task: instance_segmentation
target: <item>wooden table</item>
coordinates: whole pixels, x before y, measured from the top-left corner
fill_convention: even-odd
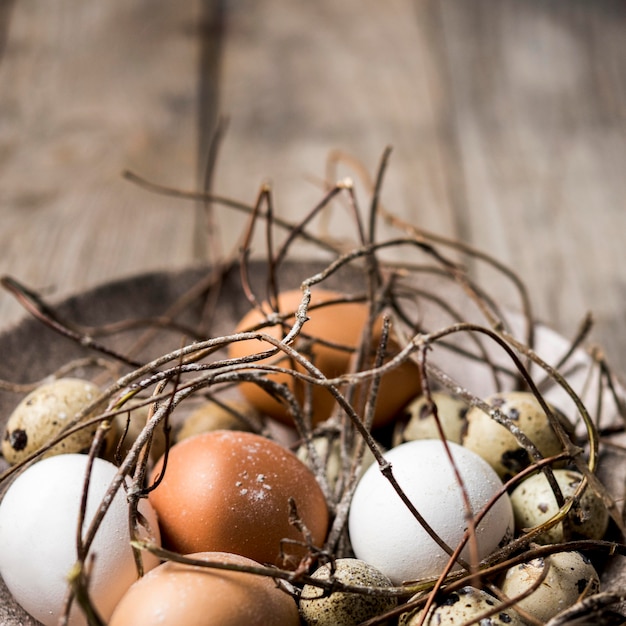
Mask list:
[[[217,252],[215,243],[208,246],[198,203],[152,193],[121,176],[127,169],[159,184],[182,190],[202,190],[209,146],[220,115],[229,119],[212,178],[212,191],[253,205],[262,183],[271,182],[277,214],[293,220],[304,215],[321,198],[327,158],[334,149],[355,156],[373,176],[386,145],[394,147],[382,190],[384,206],[403,219],[486,250],[515,269],[531,288],[538,315],[567,336],[573,335],[585,314],[592,310],[596,323],[593,340],[603,344],[612,366],[626,372],[626,287],[624,235],[626,231],[626,7],[616,0],[572,1],[349,0],[288,3],[277,0],[185,3],[129,0],[85,1],[4,0],[0,7],[0,274],[8,274],[54,299],[109,280],[152,270],[187,267]],[[221,208],[217,216],[222,252],[234,249],[246,219],[244,215]],[[24,314],[10,294],[0,292],[0,324],[3,328]],[[319,230],[341,235],[349,229],[342,212],[334,209]],[[353,169],[342,164],[336,176],[359,178]],[[368,195],[357,185],[361,205],[367,207]]]

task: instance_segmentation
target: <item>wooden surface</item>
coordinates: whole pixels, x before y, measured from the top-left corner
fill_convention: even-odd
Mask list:
[[[385,207],[404,219],[487,250],[516,270],[531,288],[538,315],[566,335],[572,335],[588,310],[596,317],[594,340],[603,344],[613,366],[626,372],[626,252],[624,248],[626,181],[626,6],[615,0],[452,1],[356,0],[287,3],[278,0],[182,3],[132,0],[20,0],[0,0],[0,274],[8,274],[54,298],[113,279],[149,270],[185,267],[217,251],[204,245],[204,226],[195,203],[152,194],[121,177],[128,169],[161,184],[182,189],[201,189],[210,138],[220,113],[229,119],[211,182],[214,192],[253,204],[262,183],[271,181],[277,213],[293,220],[303,215],[321,198],[328,154],[337,148],[358,158],[373,175],[386,145],[394,147],[382,194]],[[219,210],[220,245],[225,253],[234,248],[244,223],[242,214]],[[0,293],[0,326],[6,326],[23,314],[8,293]],[[340,235],[349,228],[339,209],[318,227]],[[357,176],[350,168],[340,167],[336,176]],[[359,186],[363,207],[369,201]]]

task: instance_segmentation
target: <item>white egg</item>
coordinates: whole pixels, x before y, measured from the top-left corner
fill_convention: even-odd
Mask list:
[[[389,577],[394,584],[439,575],[449,559],[448,555],[425,530],[404,503],[376,464],[367,470],[357,485],[349,514],[349,535],[356,557],[369,563]],[[448,458],[442,441],[433,439],[407,442],[390,450],[384,456],[391,464],[393,474],[401,488],[414,506],[436,533],[453,549],[459,544],[467,527],[463,496],[454,469]],[[473,514],[479,513],[502,488],[502,483],[488,463],[474,453],[452,442],[447,443],[468,495]],[[511,538],[513,529],[513,512],[508,496],[504,493],[495,503],[476,529],[476,539],[480,560]],[[461,557],[469,560],[469,546],[465,545]]]
[[[80,454],[66,454],[47,458],[26,469],[10,486],[0,504],[0,574],[14,598],[26,611],[46,626],[56,626],[61,615],[68,584],[67,577],[77,560],[76,531],[88,457]],[[94,558],[89,587],[92,601],[104,620],[108,620],[116,604],[137,577],[132,550],[129,543],[128,508],[125,492],[121,490],[116,495],[96,535],[90,551]],[[101,459],[95,459],[90,481],[84,529],[91,522],[117,470],[113,464]],[[147,521],[154,539],[158,541],[157,517],[146,499],[140,503],[140,511]],[[73,606],[69,626],[83,626],[86,622],[78,606]],[[158,564],[155,557],[144,554],[144,568],[149,569]]]

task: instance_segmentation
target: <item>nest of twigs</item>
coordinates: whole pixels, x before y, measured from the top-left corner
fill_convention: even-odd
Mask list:
[[[113,419],[138,403],[149,407],[149,419],[129,450],[117,458],[119,469],[111,494],[129,480],[137,499],[147,493],[146,477],[152,434],[164,424],[174,433],[178,423],[200,400],[213,399],[219,403],[236,394],[239,381],[264,385],[272,366],[259,359],[229,359],[228,345],[256,336],[273,342],[275,353],[286,352],[300,367],[292,373],[307,386],[325,386],[336,399],[336,409],[327,422],[313,427],[308,402],[298,404],[288,389],[269,389],[291,407],[298,444],[308,446],[308,460],[321,485],[328,485],[324,461],[312,443],[317,436],[342,441],[343,472],[336,490],[325,489],[332,520],[325,545],[312,546],[300,568],[286,570],[262,568],[255,573],[277,579],[296,597],[305,583],[363,594],[395,595],[401,600],[397,609],[369,620],[367,624],[384,623],[409,609],[431,604],[436,594],[471,584],[493,589],[497,575],[513,564],[571,549],[586,553],[602,566],[602,593],[584,597],[549,624],[611,622],[623,599],[621,563],[626,552],[621,504],[624,460],[621,445],[624,420],[622,390],[600,349],[586,346],[591,323],[585,319],[576,338],[564,339],[534,319],[530,291],[515,273],[484,252],[401,221],[383,207],[380,198],[387,153],[371,189],[364,217],[349,179],[329,186],[317,205],[297,224],[275,216],[269,188],[263,188],[254,206],[220,197],[164,189],[139,181],[153,190],[192,200],[205,200],[212,210],[235,211],[246,216],[239,253],[181,274],[147,277],[94,292],[88,302],[79,298],[55,308],[13,278],[5,277],[3,283],[29,311],[28,330],[12,329],[3,339],[19,357],[5,369],[1,407],[5,418],[18,397],[44,379],[74,373],[99,382],[103,394],[76,416],[64,431],[25,461],[4,471],[0,479],[3,488],[27,465],[34,462],[73,429],[86,427],[83,418],[104,405],[89,422],[100,424],[89,454],[96,455]],[[532,543],[538,532],[522,533],[482,562],[471,563],[471,570],[400,586],[367,589],[310,579],[317,564],[350,555],[346,518],[356,479],[354,468],[368,446],[381,468],[385,465],[381,443],[391,445],[393,431],[374,432],[367,425],[376,402],[380,377],[410,359],[418,367],[425,396],[441,389],[489,413],[484,397],[499,390],[521,389],[533,393],[549,414],[548,404],[557,406],[576,424],[576,441],[565,440],[559,457],[586,477],[572,498],[562,499],[559,512],[538,530],[543,531],[563,521],[586,488],[603,498],[612,519],[607,537],[597,540],[572,539],[542,547]],[[304,351],[299,353],[294,338],[305,332],[310,291],[322,287],[342,291],[347,299],[367,303],[372,320],[381,314],[400,349],[392,360],[362,367],[332,380],[321,375]],[[242,314],[262,301],[277,302],[277,294],[286,288],[301,288],[301,305],[295,323],[285,328],[282,341],[267,338],[262,327],[246,333],[233,332]],[[354,241],[341,243],[315,234],[315,219],[342,203],[354,224]],[[485,284],[478,284],[467,268],[481,263],[510,285],[507,307]],[[69,598],[89,604],[88,575],[78,569]],[[544,459],[522,434],[514,433],[540,470],[550,476],[552,459]],[[303,241],[319,248],[316,262],[293,261],[293,251]],[[250,261],[253,232],[264,230],[266,250],[261,260]],[[134,548],[156,552],[162,559],[185,559],[139,540]],[[350,390],[358,383],[368,389],[367,401],[356,407]],[[42,334],[35,358],[26,336],[36,325]],[[379,240],[377,227],[382,220],[396,231],[396,237]],[[124,307],[110,319],[105,312],[112,294]],[[10,598],[5,594],[5,621],[14,624]],[[252,427],[271,437],[264,420]],[[385,332],[376,350],[384,354],[388,336]],[[403,262],[388,260],[400,251]],[[131,514],[131,530],[139,525]],[[285,312],[277,310],[268,323]]]

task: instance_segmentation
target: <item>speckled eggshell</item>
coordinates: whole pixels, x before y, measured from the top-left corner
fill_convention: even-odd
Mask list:
[[[319,289],[313,291],[307,320],[302,329],[302,337],[296,340],[295,345],[327,378],[333,378],[349,372],[354,351],[361,343],[363,331],[368,321],[369,309],[366,303],[358,302],[340,302],[317,308],[314,306],[346,297],[336,292]],[[420,391],[421,386],[418,367],[411,361],[406,361],[381,379],[374,419],[374,426],[381,426],[392,421],[400,410]],[[292,424],[293,420],[285,405],[254,383],[242,383],[239,387],[246,399],[260,412],[285,423]],[[322,386],[316,385],[312,388],[313,422],[318,423],[327,419],[336,407],[336,401],[330,392]],[[234,359],[260,353],[274,348],[273,344],[255,339],[230,343],[229,356]],[[305,396],[303,384],[291,375],[270,373],[265,376],[275,382],[287,385],[301,403]],[[297,310],[304,294],[299,290],[281,292],[279,299],[281,313],[287,313]],[[266,321],[266,317],[254,308],[237,324],[236,333],[252,329]],[[279,340],[294,323],[295,316],[285,321],[286,328],[279,324],[262,328],[262,332]],[[293,370],[295,366],[286,355],[278,364],[274,357],[261,361],[256,364],[276,364]],[[372,341],[374,351],[380,338],[382,325],[380,320],[374,325]],[[310,352],[305,347],[311,338],[313,342]],[[269,304],[263,303],[263,310],[270,311]],[[299,372],[305,371],[299,364],[295,368]],[[388,350],[393,351],[392,341]],[[322,341],[337,345],[325,345]]]
[[[6,461],[12,465],[18,463],[58,434],[75,415],[99,397],[100,391],[96,385],[88,381],[74,378],[61,378],[48,383],[41,385],[24,397],[11,414],[8,419],[2,443],[2,453]],[[46,456],[63,453],[83,452],[89,449],[97,426],[81,430],[67,437],[48,452]]]
[[[46,626],[56,626],[62,613],[68,585],[67,576],[76,562],[76,530],[89,456],[81,454],[64,454],[47,458],[30,466],[11,484],[0,505],[0,573],[16,601],[29,613]],[[94,557],[90,577],[90,594],[96,608],[105,620],[109,618],[116,604],[138,576],[130,543],[128,506],[125,493],[121,490],[117,492],[96,535],[89,554]],[[105,460],[96,458],[92,469],[86,511],[87,526],[94,517],[110,484],[117,472],[116,466]],[[156,516],[147,500],[141,500],[139,510],[149,524],[152,542],[160,544]],[[84,626],[87,622],[78,607],[73,606],[69,626]],[[144,567],[147,571],[158,564],[157,558],[146,552],[143,556]]]
[[[556,499],[548,481],[543,472],[532,475],[519,484],[511,493],[511,498],[517,531],[530,529],[548,520],[558,512]],[[568,516],[570,528],[575,537],[591,539],[602,539],[608,527],[609,514],[602,500],[588,487],[583,494],[577,506],[572,508]],[[554,469],[554,475],[564,497],[572,497],[582,479],[582,475],[576,471],[564,469]],[[533,540],[539,544],[557,543],[564,541],[563,523],[559,523]]]
[[[118,604],[108,626],[299,626],[298,609],[293,598],[278,587],[272,578],[243,572],[182,564],[169,561],[154,569],[133,585]],[[208,562],[250,567],[260,567],[253,560],[234,554],[208,552],[188,555],[192,558]]]
[[[463,445],[485,459],[496,471],[503,481],[510,479],[530,464],[531,460],[527,451],[519,445],[513,434],[504,426],[497,422],[479,407],[472,407],[467,414],[467,428],[463,438]],[[555,455],[562,451],[562,445],[553,428],[548,417],[534,395],[529,392],[500,392],[486,399],[486,403],[492,407],[497,408],[513,422],[534,444],[544,457]],[[571,434],[573,430],[572,426],[562,414],[552,409],[566,431]]]
[[[598,592],[600,587],[599,575],[588,558],[577,552],[562,552],[551,555],[548,559],[540,558],[516,566],[507,570],[500,590],[510,599],[520,596],[537,584],[547,567],[547,573],[544,579],[534,591],[517,602],[516,606],[542,622],[546,622],[563,610],[571,606],[584,594],[591,595]]]
[[[253,433],[221,430],[193,436],[178,443],[170,449],[163,479],[148,496],[158,515],[164,544],[179,553],[217,551],[240,554],[261,563],[269,563],[286,567],[295,567],[305,552],[303,548],[283,540],[302,542],[304,537],[290,521],[289,499],[293,498],[300,518],[307,527],[316,546],[323,545],[328,527],[329,517],[326,501],[313,473],[290,451],[273,441]],[[151,476],[152,483],[160,475],[163,463],[161,459],[155,466]],[[288,556],[282,559],[281,550]]]
[[[406,421],[398,431],[395,442],[397,445],[405,441],[434,438],[439,438],[440,434],[430,400],[424,395],[420,395],[411,402],[403,411]],[[446,439],[460,444],[462,440],[462,435],[466,425],[466,417],[468,406],[463,400],[455,398],[447,393],[440,391],[431,393],[431,400],[436,405],[438,418]]]
[[[349,513],[349,535],[355,556],[369,563],[386,575],[396,584],[439,575],[449,560],[449,556],[426,531],[408,508],[377,465],[373,465],[365,473],[357,485]],[[463,495],[442,440],[437,439],[407,442],[386,452],[383,457],[391,464],[393,474],[406,496],[435,532],[453,549],[459,544],[467,527]],[[447,442],[448,447],[465,486],[472,511],[478,514],[502,489],[502,484],[496,473],[481,457],[457,444]],[[512,537],[513,515],[508,495],[503,492],[477,527],[475,535],[480,559],[484,558]],[[469,545],[461,552],[464,559],[469,559]]]
[[[354,626],[394,608],[397,604],[397,600],[394,596],[370,595],[337,591],[330,594],[319,587],[310,584],[303,587],[300,602],[300,613],[305,623],[309,626]],[[313,573],[313,578],[320,580],[329,580],[332,572],[333,578],[343,583],[357,586],[374,587],[392,587],[390,579],[370,565],[358,559],[345,558],[334,561],[335,570],[332,571],[330,564],[323,565]]]
[[[493,610],[503,603],[484,591],[468,586],[444,596],[440,602],[430,610],[425,620],[423,620],[423,611],[418,611],[403,614],[399,621],[399,626],[418,626],[422,623],[426,626],[462,626],[468,623],[474,623],[486,626],[526,626],[525,622],[511,609]],[[492,614],[487,618],[488,613]]]

